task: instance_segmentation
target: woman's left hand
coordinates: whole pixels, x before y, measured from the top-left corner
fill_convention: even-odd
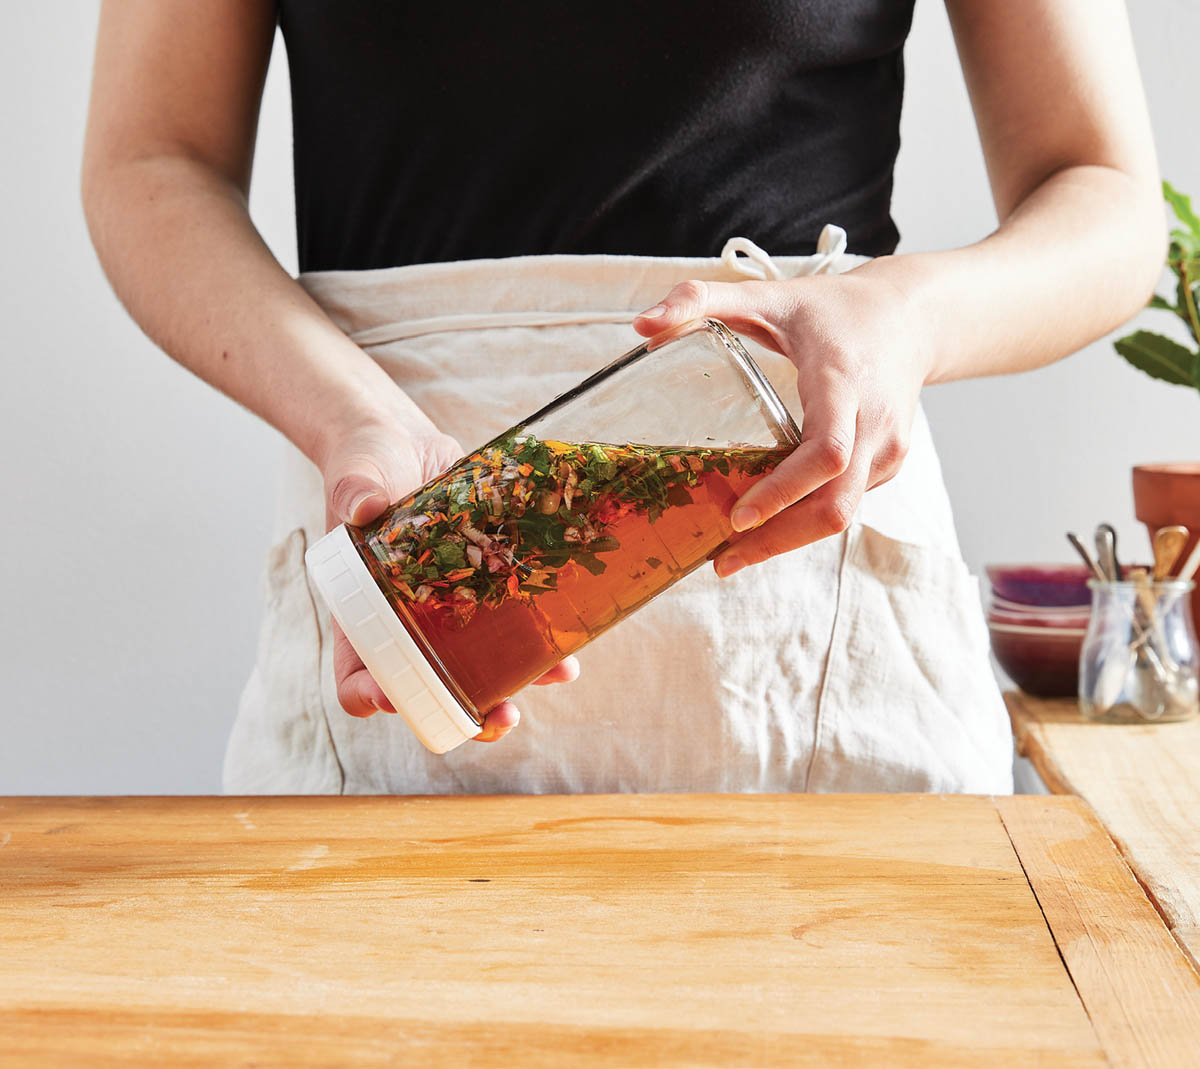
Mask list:
[[[713,562],[723,578],[744,567],[846,530],[865,492],[895,476],[904,458],[921,388],[930,370],[922,339],[900,288],[883,276],[885,261],[877,260],[845,274],[806,277],[792,280],[722,283],[687,281],[675,286],[660,304],[635,318],[634,328],[647,337],[694,318],[716,317],[733,330],[789,358],[798,371],[798,393],[803,406],[803,443],[771,473],[748,490],[732,509],[731,522],[736,532],[746,532]]]

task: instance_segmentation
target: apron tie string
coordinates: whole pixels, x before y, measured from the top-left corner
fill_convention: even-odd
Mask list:
[[[728,239],[721,252],[722,263],[731,271],[749,278],[761,280],[782,280],[784,276],[769,254],[748,238],[737,236]],[[745,257],[738,257],[741,252]]]
[[[729,238],[721,252],[721,261],[730,271],[748,278],[760,280],[783,280],[786,276],[766,251],[746,237],[737,236]],[[817,243],[817,255],[807,260],[796,277],[829,273],[838,259],[847,252],[847,235],[845,229],[828,223],[822,230]]]

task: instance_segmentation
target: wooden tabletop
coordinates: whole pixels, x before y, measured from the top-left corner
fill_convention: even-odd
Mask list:
[[[1006,695],[1018,750],[1029,758],[1052,792],[1079,795],[1091,805],[1193,963],[1200,966],[1200,719],[1157,725],[1111,725],[1083,721],[1075,701],[1038,699],[1014,692]]]
[[[474,798],[188,798],[0,799],[0,1061],[7,1063],[591,1065],[1192,1065],[1200,1043],[1200,981],[1087,806],[1076,799],[913,796],[668,795]]]

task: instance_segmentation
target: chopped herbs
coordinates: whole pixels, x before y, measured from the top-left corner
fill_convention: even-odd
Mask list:
[[[496,606],[509,599],[530,599],[556,585],[576,567],[598,576],[605,571],[604,555],[620,547],[610,530],[623,517],[637,513],[653,524],[667,508],[692,503],[691,492],[706,474],[756,476],[771,470],[784,455],[780,450],[760,448],[660,447],[634,444],[572,443],[540,439],[519,430],[496,439],[391,509],[383,518],[364,530],[365,542],[376,563],[374,570],[401,599],[443,612],[459,626],[465,626],[480,605]],[[649,557],[646,564],[657,569],[663,561]]]

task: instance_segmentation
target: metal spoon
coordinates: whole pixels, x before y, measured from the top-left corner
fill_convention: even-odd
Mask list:
[[[1066,537],[1070,543],[1077,552],[1093,576],[1100,581],[1105,581],[1107,577],[1097,564],[1078,535],[1073,532],[1067,532]]]
[[[1123,572],[1117,556],[1117,534],[1115,529],[1111,524],[1103,523],[1097,527],[1095,534],[1095,542],[1097,550],[1098,562],[1108,579],[1120,582],[1123,578]]]
[[[1110,656],[1102,665],[1092,691],[1092,701],[1103,712],[1109,711],[1119,699],[1126,679],[1132,670],[1137,658],[1136,652],[1131,649],[1125,658]],[[1096,580],[1100,582],[1107,582],[1110,578],[1093,557],[1077,534],[1069,531],[1065,536]],[[1100,548],[1101,539],[1097,531],[1097,543]]]
[[[1154,708],[1144,707],[1144,700],[1148,695],[1169,692],[1173,671],[1166,666],[1155,649],[1152,639],[1157,630],[1154,609],[1155,600],[1149,585],[1149,576],[1145,568],[1133,568],[1128,579],[1136,585],[1135,604],[1130,614],[1135,636],[1123,654],[1113,650],[1103,663],[1093,688],[1093,701],[1101,709],[1109,709],[1120,699],[1131,677],[1140,700],[1132,702],[1144,719],[1157,719],[1166,708],[1162,700],[1157,701]],[[1152,675],[1157,685],[1153,688],[1145,682],[1147,674]]]

